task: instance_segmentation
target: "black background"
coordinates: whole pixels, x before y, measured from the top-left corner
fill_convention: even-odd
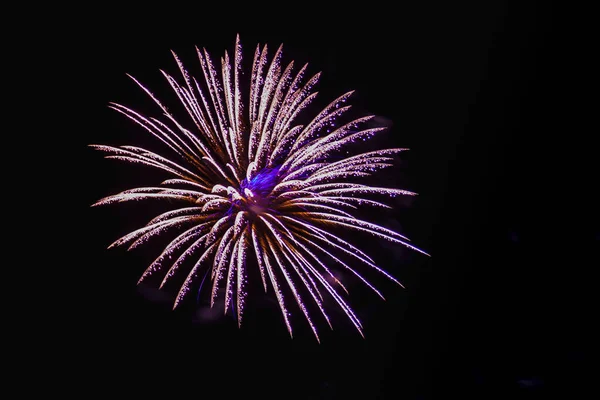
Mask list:
[[[165,394],[169,399],[182,389],[192,397],[240,395],[306,399],[347,398],[377,399],[507,395],[532,399],[549,393],[583,391],[592,375],[586,366],[590,332],[591,266],[599,262],[590,249],[598,243],[598,234],[583,210],[590,198],[577,191],[573,174],[565,172],[566,158],[578,144],[567,91],[572,83],[562,74],[571,57],[560,33],[561,12],[533,3],[448,4],[433,3],[341,6],[327,10],[305,4],[239,6],[235,4],[145,7],[139,10],[107,7],[77,11],[55,44],[56,58],[69,61],[66,66],[73,130],[70,146],[79,177],[73,185],[77,193],[75,243],[67,252],[74,268],[65,279],[66,348],[76,356],[73,365],[84,393]],[[357,90],[353,104],[392,123],[389,131],[376,139],[376,145],[409,147],[393,177],[399,186],[420,193],[412,202],[399,204],[395,215],[403,232],[432,258],[368,244],[408,288],[402,289],[382,283],[387,303],[364,291],[352,299],[365,321],[365,340],[343,323],[318,344],[298,320],[298,333],[291,340],[276,309],[258,292],[256,307],[240,331],[229,318],[199,324],[186,312],[173,312],[158,292],[134,284],[147,263],[157,254],[150,246],[130,253],[105,249],[113,240],[144,223],[152,215],[132,207],[88,208],[93,201],[122,189],[159,182],[155,172],[107,160],[85,146],[90,143],[153,145],[144,132],[105,106],[112,100],[149,113],[157,111],[125,74],[132,74],[159,95],[171,95],[158,69],[178,73],[169,50],[175,50],[192,72],[200,72],[193,46],[205,47],[215,58],[231,48],[238,32],[244,45],[246,68],[257,43],[268,43],[272,52],[283,42],[285,61],[309,62],[309,72],[323,72],[318,89],[326,101],[350,89]]]

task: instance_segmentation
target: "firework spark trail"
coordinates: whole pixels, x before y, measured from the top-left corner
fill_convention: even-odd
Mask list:
[[[340,125],[336,122],[352,107],[345,104],[353,92],[346,93],[334,100],[306,124],[296,124],[296,118],[317,96],[313,89],[321,74],[317,74],[304,81],[307,63],[295,74],[293,61],[283,67],[281,45],[269,63],[267,45],[256,47],[252,64],[247,109],[242,98],[242,48],[238,35],[232,58],[226,51],[218,69],[206,49],[196,48],[204,84],[189,74],[176,54],[172,53],[184,83],[161,70],[162,74],[182,105],[191,122],[192,130],[176,119],[151,91],[136,79],[128,75],[153,101],[162,112],[164,119],[147,117],[126,106],[111,102],[110,107],[142,127],[178,157],[177,162],[148,150],[134,146],[89,145],[94,149],[107,153],[106,157],[156,168],[173,175],[158,187],[134,188],[100,199],[93,206],[152,199],[181,202],[182,206],[158,215],[142,227],[113,242],[110,247],[129,244],[129,250],[169,230],[184,229],[165,248],[143,273],[138,283],[159,272],[164,273],[160,288],[173,278],[188,259],[197,258],[176,295],[173,309],[179,305],[202,269],[203,280],[210,274],[212,285],[210,297],[212,307],[221,288],[225,289],[224,313],[233,310],[239,326],[242,322],[246,296],[247,272],[246,263],[250,258],[256,261],[265,292],[273,289],[289,334],[293,332],[285,293],[289,290],[318,341],[317,327],[304,300],[306,293],[316,306],[325,321],[332,326],[323,302],[327,295],[340,307],[361,335],[364,327],[339,290],[349,293],[326,263],[331,262],[349,271],[379,296],[384,297],[359,271],[340,258],[344,254],[368,269],[374,270],[401,286],[400,282],[375,264],[368,255],[330,230],[336,228],[358,231],[405,246],[420,253],[427,254],[409,243],[409,239],[394,231],[354,216],[359,207],[392,208],[372,196],[415,195],[402,189],[374,187],[346,180],[364,178],[392,165],[394,155],[406,150],[402,148],[371,151],[332,161],[328,157],[348,144],[371,137],[384,129],[379,127],[360,129],[374,117],[365,116]]]

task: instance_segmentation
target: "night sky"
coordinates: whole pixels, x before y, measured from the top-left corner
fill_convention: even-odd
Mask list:
[[[565,108],[556,101],[566,82],[559,78],[562,63],[552,31],[557,15],[545,7],[499,2],[458,6],[435,2],[418,5],[341,7],[338,13],[320,11],[295,2],[293,8],[260,12],[259,7],[239,9],[233,3],[207,8],[200,3],[176,9],[145,8],[143,12],[106,7],[87,11],[72,21],[69,37],[80,36],[80,43],[61,48],[73,60],[69,74],[75,92],[78,127],[71,143],[83,181],[78,188],[76,245],[67,250],[75,270],[66,277],[67,346],[75,352],[78,381],[89,393],[122,394],[140,397],[163,390],[167,399],[184,389],[190,398],[230,398],[241,394],[282,399],[416,399],[503,394],[516,398],[540,398],[549,392],[580,390],[590,372],[584,367],[588,343],[590,283],[582,271],[594,263],[590,246],[599,242],[592,230],[576,231],[572,219],[552,211],[570,204],[565,177],[560,175],[561,151],[549,132],[561,129],[561,139],[567,138],[570,119],[560,113]],[[160,252],[160,242],[131,251],[105,249],[114,240],[145,223],[162,209],[157,205],[124,205],[89,208],[94,201],[123,189],[159,183],[166,177],[155,171],[103,158],[86,144],[157,146],[146,132],[106,106],[111,100],[158,117],[158,110],[125,74],[136,76],[167,103],[177,106],[159,69],[178,74],[169,50],[175,50],[192,73],[201,73],[194,46],[205,47],[215,58],[232,49],[237,32],[241,35],[247,69],[257,43],[267,43],[272,52],[283,42],[284,61],[309,62],[309,73],[322,72],[318,96],[323,103],[351,89],[357,90],[353,102],[358,112],[377,115],[391,129],[374,139],[373,146],[411,148],[399,157],[397,166],[381,180],[420,194],[410,201],[397,201],[391,213],[369,215],[409,236],[414,244],[431,254],[430,258],[356,235],[378,262],[406,285],[404,290],[380,278],[373,280],[388,298],[385,302],[353,282],[351,302],[365,322],[365,340],[334,312],[335,330],[330,333],[321,320],[322,342],[317,344],[302,319],[295,320],[296,336],[290,340],[276,305],[259,290],[252,294],[245,324],[239,330],[233,319],[191,304],[177,312],[170,311],[171,292],[158,292],[153,285],[135,286],[141,272]],[[578,242],[580,253],[569,250]]]

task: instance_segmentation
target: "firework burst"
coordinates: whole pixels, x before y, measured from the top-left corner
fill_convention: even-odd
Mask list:
[[[399,281],[377,266],[367,254],[332,232],[333,228],[361,231],[423,253],[399,233],[353,216],[362,206],[390,208],[373,196],[415,195],[408,191],[392,188],[375,187],[352,182],[358,177],[366,177],[390,165],[394,155],[404,150],[399,148],[365,152],[340,159],[331,157],[345,146],[358,140],[365,140],[385,128],[363,127],[373,116],[365,116],[340,125],[335,121],[351,108],[344,104],[353,92],[343,94],[328,105],[307,124],[296,124],[297,117],[317,96],[312,90],[320,74],[304,79],[306,64],[295,73],[293,61],[282,67],[280,46],[269,63],[266,46],[257,46],[252,63],[248,104],[244,103],[242,95],[242,49],[237,36],[233,56],[225,52],[218,70],[206,50],[196,48],[204,79],[199,82],[187,72],[177,55],[173,54],[181,74],[180,80],[161,71],[190,117],[188,126],[176,119],[148,89],[131,77],[163,112],[163,120],[145,116],[123,105],[111,103],[110,107],[137,123],[178,156],[173,160],[136,146],[120,146],[90,145],[95,149],[108,153],[106,157],[144,165],[168,172],[172,176],[158,187],[133,188],[99,200],[95,205],[154,199],[170,200],[179,207],[152,218],[147,225],[120,238],[108,247],[128,245],[131,250],[154,236],[178,229],[178,234],[144,272],[138,282],[160,272],[163,278],[160,287],[177,274],[187,259],[192,260],[174,302],[174,308],[179,305],[198,276],[209,274],[212,282],[210,301],[212,307],[221,288],[225,289],[225,313],[234,303],[238,324],[242,324],[247,280],[246,265],[249,257],[256,261],[265,291],[273,289],[290,336],[292,331],[286,293],[290,293],[318,339],[317,328],[305,302],[307,297],[331,327],[324,303],[324,295],[334,300],[362,336],[363,327],[342,293],[347,291],[331,270],[332,265],[349,271],[382,298],[382,294],[351,265],[349,259],[366,269],[372,269],[400,285]]]

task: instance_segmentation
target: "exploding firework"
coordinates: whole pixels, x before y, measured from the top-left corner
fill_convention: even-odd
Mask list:
[[[385,128],[364,126],[374,117],[368,115],[343,124],[335,122],[351,108],[345,104],[352,92],[341,95],[303,126],[295,122],[298,116],[317,96],[312,90],[320,74],[305,80],[306,64],[295,73],[293,61],[283,69],[281,45],[269,64],[266,46],[257,46],[252,63],[248,102],[244,103],[242,93],[242,49],[238,36],[232,58],[225,52],[219,73],[205,48],[196,48],[204,80],[199,82],[187,72],[177,55],[173,54],[181,74],[180,81],[162,72],[189,116],[188,126],[176,119],[148,89],[131,77],[163,112],[163,119],[148,117],[120,104],[111,103],[110,107],[137,123],[177,155],[173,160],[139,147],[91,145],[95,149],[108,153],[107,157],[164,170],[172,176],[158,187],[133,188],[99,200],[95,205],[154,199],[169,200],[178,207],[155,217],[145,226],[118,239],[109,248],[128,244],[131,250],[154,236],[178,229],[177,235],[143,273],[139,282],[154,274],[163,273],[161,288],[190,260],[173,307],[180,304],[198,277],[210,275],[212,286],[210,299],[211,307],[224,287],[225,312],[234,304],[238,323],[242,323],[247,286],[247,261],[257,265],[265,292],[273,289],[290,336],[292,332],[287,294],[294,299],[318,341],[317,328],[305,302],[308,297],[331,327],[331,322],[324,305],[324,296],[337,303],[362,336],[363,326],[346,300],[347,290],[334,274],[332,266],[347,270],[380,296],[384,297],[350,262],[358,263],[361,268],[374,270],[401,286],[399,281],[377,266],[367,254],[333,232],[338,228],[363,232],[423,252],[408,243],[408,239],[396,232],[354,216],[361,207],[391,207],[377,200],[376,196],[415,195],[405,190],[369,186],[353,182],[391,165],[394,155],[406,149],[393,148],[334,158],[344,146],[368,138]]]

